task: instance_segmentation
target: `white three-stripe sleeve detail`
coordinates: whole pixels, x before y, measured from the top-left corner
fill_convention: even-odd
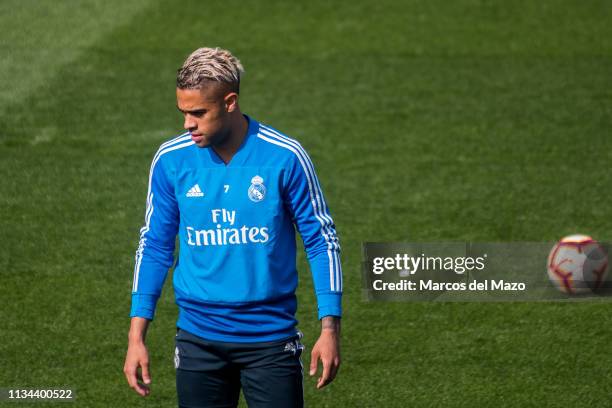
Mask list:
[[[319,215],[329,221],[324,227],[329,239],[327,239],[328,245],[332,245],[335,249],[339,250],[339,246],[336,233],[333,227],[333,221],[326,210],[327,206],[318,179],[314,170],[314,165],[305,150],[296,140],[292,139],[265,125],[260,124],[262,132],[263,133],[269,136],[283,141],[288,144],[292,145],[302,157],[307,165],[310,172],[310,177],[313,181],[315,194],[317,199],[317,203],[319,207]],[[342,291],[342,284],[341,267],[338,254],[334,253],[336,272],[336,282],[337,290]]]
[[[307,164],[310,171],[311,176],[316,184],[317,194],[317,198],[320,198],[322,206],[321,209],[322,215],[331,222],[333,222],[330,215],[325,211],[326,204],[318,179],[314,170],[314,164],[305,150],[296,140],[292,139],[269,127],[265,125],[261,125],[268,135],[274,135],[278,138],[295,147],[301,154]]]
[[[334,254],[334,263],[336,271],[336,288],[340,293],[342,290],[342,270],[340,264],[340,259],[338,259],[338,252],[334,251],[333,256]]]
[[[282,141],[294,147],[307,165],[307,172],[312,179],[315,186],[315,191],[318,205],[320,206],[320,211],[322,215],[331,222],[331,218],[324,210],[325,201],[323,197],[316,173],[314,170],[314,166],[309,156],[300,144],[296,141],[288,137],[283,135],[277,131],[264,125],[261,125],[261,129],[264,134]]]
[[[155,166],[163,154],[195,144],[192,140],[184,143],[179,143],[191,138],[188,136],[175,138],[171,141],[164,143],[157,152],[152,162],[149,175],[147,199],[147,207],[145,213],[145,224],[140,231],[140,240],[138,249],[136,255],[136,259],[134,272],[132,292],[136,292],[138,288],[138,283],[140,268],[146,244],[146,234],[150,228],[150,221],[154,211],[152,187],[152,178]]]
[[[325,211],[325,202],[318,179],[314,170],[314,165],[306,152],[302,146],[296,141],[265,125],[260,125],[263,129],[265,134],[275,137],[295,147],[302,156],[308,167],[311,177],[315,184],[318,202],[320,206],[320,211],[325,218],[332,222],[331,218]]]
[[[324,231],[326,222],[321,218],[317,212],[316,201],[314,196],[313,185],[305,164],[302,157],[294,147],[276,138],[264,136],[260,133],[258,137],[271,143],[286,148],[294,153],[298,159],[306,175],[309,189],[309,193],[315,216],[322,226],[321,234],[327,244],[327,252],[329,263],[330,287],[332,291],[337,291],[335,283],[335,272],[333,256],[332,249],[329,244],[329,239]]]
[[[159,157],[160,156],[165,153],[165,149],[180,142],[183,142],[191,139],[190,133],[185,133],[173,139],[162,144],[157,151],[153,159],[152,163],[156,163]],[[151,196],[151,179],[153,171],[154,165],[152,164],[149,175],[149,180],[147,196],[147,208],[148,208]]]
[[[310,178],[314,186],[318,214],[327,221],[324,227],[326,234],[329,234],[325,241],[330,245],[332,245],[334,249],[339,249],[339,245],[336,238],[336,235],[332,228],[333,222],[330,215],[326,212],[326,205],[318,179],[314,170],[314,166],[308,155],[301,145],[296,141],[287,137],[268,127],[261,125],[261,132],[268,136],[284,142],[292,146],[296,149],[298,155],[302,157],[307,166],[306,173]]]
[[[278,138],[269,138],[259,133],[258,137],[269,142],[286,148],[294,153],[298,159],[306,175],[309,189],[309,193],[315,216],[322,226],[321,234],[326,242],[327,244],[327,253],[329,261],[330,287],[332,291],[336,291],[335,278],[334,263],[332,251],[329,244],[329,239],[327,235],[324,231],[326,221],[321,218],[318,213],[316,203],[314,192],[314,187],[312,181],[302,157],[294,147],[288,144],[283,141],[279,141]]]

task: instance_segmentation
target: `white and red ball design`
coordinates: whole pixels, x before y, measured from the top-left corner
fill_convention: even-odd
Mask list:
[[[579,294],[592,293],[601,287],[605,280],[608,263],[607,253],[599,243],[589,236],[583,235],[571,235],[560,240],[552,249],[548,258],[548,275],[550,279],[560,291],[570,294]]]

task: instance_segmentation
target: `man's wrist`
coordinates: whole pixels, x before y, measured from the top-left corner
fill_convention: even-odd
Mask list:
[[[147,319],[139,317],[132,317],[130,329],[128,335],[128,340],[130,344],[137,344],[144,343],[148,327],[150,321]]]
[[[341,319],[339,317],[335,316],[326,316],[321,319],[321,328],[322,332],[328,332],[339,333],[340,331],[341,324],[340,323]]]

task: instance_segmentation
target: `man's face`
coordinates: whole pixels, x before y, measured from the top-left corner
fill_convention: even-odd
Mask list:
[[[230,117],[229,113],[235,108],[235,103],[229,103],[235,94],[230,94],[224,95],[218,87],[214,86],[210,86],[202,89],[176,89],[177,101],[177,106],[184,116],[184,128],[190,132],[192,139],[199,147],[203,147],[221,145],[225,142],[230,133]]]

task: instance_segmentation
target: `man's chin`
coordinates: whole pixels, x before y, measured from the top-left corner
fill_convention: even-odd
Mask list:
[[[199,147],[202,148],[210,147],[211,143],[207,140],[204,140],[204,139],[194,143]]]
[[[207,147],[211,144],[209,139],[203,136],[199,135],[198,136],[192,135],[192,141],[199,147]]]

